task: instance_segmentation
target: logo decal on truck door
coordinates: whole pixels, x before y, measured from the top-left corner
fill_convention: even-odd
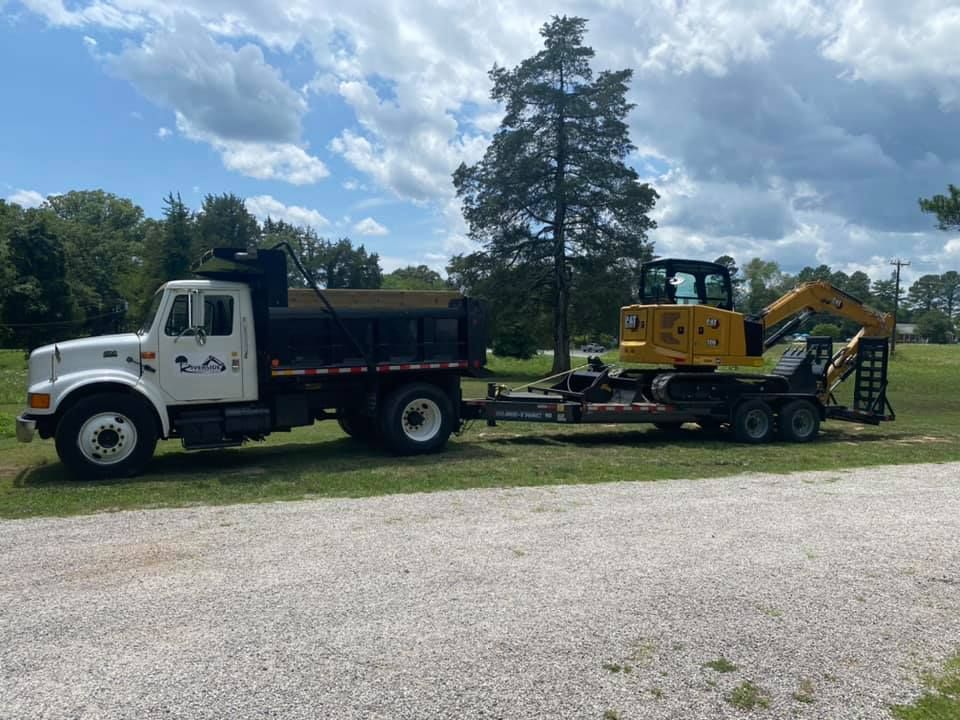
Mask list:
[[[202,363],[194,364],[184,355],[180,355],[175,358],[174,362],[178,364],[181,373],[192,374],[217,374],[226,371],[226,365],[224,362],[212,355],[208,356]]]

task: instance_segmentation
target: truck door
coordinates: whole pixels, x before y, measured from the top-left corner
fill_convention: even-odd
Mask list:
[[[167,315],[160,327],[157,363],[161,388],[176,401],[222,401],[243,399],[244,381],[243,362],[253,362],[252,357],[244,360],[242,352],[241,324],[240,317],[241,306],[239,294],[231,291],[213,290],[207,292],[183,291],[174,296]],[[204,302],[203,332],[198,332],[191,328],[189,307],[192,302]]]

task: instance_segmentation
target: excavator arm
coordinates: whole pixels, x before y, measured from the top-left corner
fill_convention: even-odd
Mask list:
[[[763,309],[755,319],[763,324],[765,336],[772,327],[786,322],[785,328],[814,313],[823,313],[850,320],[860,325],[861,329],[847,344],[834,354],[825,372],[825,381],[821,399],[826,400],[831,392],[847,375],[855,363],[862,338],[890,338],[894,331],[894,320],[892,315],[871,308],[856,298],[824,281],[814,281],[801,284]],[[785,332],[781,330],[768,336],[768,343],[774,341]]]

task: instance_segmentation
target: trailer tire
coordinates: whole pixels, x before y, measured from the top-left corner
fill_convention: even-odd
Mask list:
[[[800,443],[809,442],[816,438],[819,431],[820,419],[817,407],[811,402],[807,400],[795,400],[784,406],[779,414],[779,428],[781,438],[787,441]]]
[[[338,423],[341,428],[347,435],[356,440],[368,443],[373,443],[376,439],[376,425],[373,419],[368,416],[357,414],[338,417]]]
[[[77,479],[86,480],[133,476],[141,472],[153,455],[158,437],[157,421],[151,408],[142,400],[135,396],[121,393],[104,393],[83,398],[65,412],[56,427],[55,444],[59,458]]]
[[[769,441],[773,435],[774,427],[774,420],[773,413],[769,405],[761,400],[746,400],[735,408],[733,416],[733,428],[736,439],[740,442],[758,444]]]
[[[380,420],[380,434],[387,448],[397,454],[406,455],[422,454],[437,451],[445,445],[454,427],[453,408],[450,398],[437,386],[426,383],[416,383],[397,388],[387,397]]]

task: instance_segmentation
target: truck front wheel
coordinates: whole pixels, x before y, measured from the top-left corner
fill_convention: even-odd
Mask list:
[[[417,383],[398,388],[389,395],[384,405],[380,423],[381,435],[388,448],[394,452],[405,455],[426,453],[438,450],[445,445],[453,429],[453,408],[449,397],[438,387],[425,383]]]
[[[151,409],[140,398],[119,393],[105,393],[81,399],[63,415],[56,429],[55,441],[58,457],[78,479],[89,480],[113,477],[128,477],[139,473],[152,457],[157,441],[157,424]]]

